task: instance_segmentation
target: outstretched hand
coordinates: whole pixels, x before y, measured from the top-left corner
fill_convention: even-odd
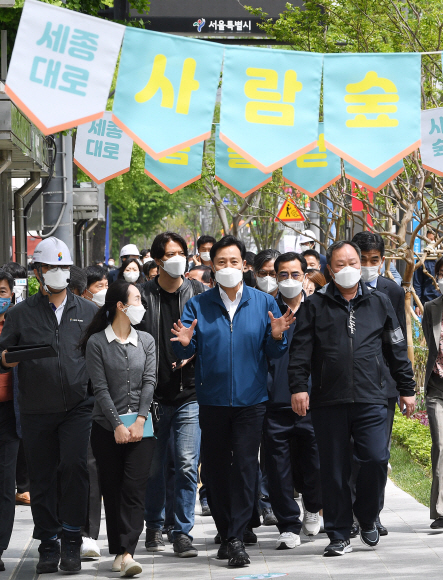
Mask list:
[[[195,327],[197,324],[197,318],[192,323],[190,327],[188,328],[183,325],[179,319],[177,323],[174,323],[174,328],[170,330],[176,337],[169,339],[172,341],[178,341],[183,347],[187,347],[190,343],[192,339],[193,334]]]
[[[279,338],[283,332],[289,329],[290,325],[294,323],[295,319],[295,313],[292,312],[290,308],[288,308],[285,314],[279,318],[275,318],[270,310],[268,313],[271,322],[271,326],[272,336],[275,338]]]

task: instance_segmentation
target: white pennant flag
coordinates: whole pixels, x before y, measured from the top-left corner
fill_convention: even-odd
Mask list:
[[[421,143],[420,150],[423,168],[443,177],[443,108],[435,108],[422,111],[421,116]]]
[[[5,91],[11,99],[33,122],[45,134],[61,131],[101,117],[105,109],[117,59],[125,30],[125,26],[34,0],[26,0],[18,29],[6,82]]]

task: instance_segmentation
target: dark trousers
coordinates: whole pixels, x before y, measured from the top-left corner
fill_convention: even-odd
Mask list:
[[[17,457],[16,474],[16,481],[17,493],[23,494],[21,493],[29,492],[30,486],[29,475],[27,467],[26,460],[23,443],[23,439],[20,439],[19,449]]]
[[[253,406],[243,407],[200,406],[200,425],[202,432],[203,448],[203,460],[207,484],[208,503],[218,531],[222,539],[243,538],[244,530],[251,519],[257,492],[257,462],[265,410],[265,404],[261,403]]]
[[[110,554],[123,554],[126,550],[130,555],[134,554],[144,523],[144,517],[145,491],[155,444],[155,438],[145,438],[138,442],[119,444],[115,442],[114,432],[103,428],[94,421],[92,426],[91,437],[91,445],[98,465],[106,518],[107,534]]]
[[[301,529],[300,512],[298,504],[294,499],[294,483],[291,457],[292,449],[292,442],[294,438],[297,451],[297,461],[300,465],[303,485],[296,489],[303,494],[303,501],[306,509],[314,514],[322,508],[320,472],[320,460],[310,413],[303,417],[299,417],[291,409],[281,408],[273,408],[269,405],[266,412],[263,429],[265,449],[265,459],[268,476],[269,488],[269,495],[273,511],[278,521],[279,533],[288,532],[299,534]]]
[[[13,527],[15,511],[15,478],[16,462],[19,445],[19,439],[16,433],[16,425],[13,401],[9,401],[0,403],[0,553],[8,548]]]
[[[312,408],[311,414],[320,456],[322,492],[325,530],[331,540],[345,540],[349,539],[354,513],[361,525],[370,525],[374,523],[379,513],[380,495],[386,483],[389,454],[386,438],[387,407],[380,405],[352,403]],[[351,472],[351,457],[348,452],[351,435],[354,441],[354,455],[360,465],[356,483],[356,498],[353,505],[349,483]]]
[[[46,414],[21,414],[22,435],[30,479],[31,508],[34,522],[33,538],[47,540],[61,532],[62,522],[80,527],[85,525],[88,500],[88,492],[89,484],[87,462],[87,455],[92,419],[92,401],[88,399],[67,412]],[[59,477],[59,502],[57,477]]]
[[[98,539],[101,520],[101,500],[102,496],[99,476],[98,467],[92,448],[90,441],[88,447],[88,465],[89,487],[88,507],[86,521],[83,531],[82,530],[83,536],[90,537],[96,540]]]

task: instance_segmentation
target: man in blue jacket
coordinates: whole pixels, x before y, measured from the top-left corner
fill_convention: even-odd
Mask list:
[[[218,559],[228,559],[228,566],[241,567],[251,563],[242,541],[244,531],[252,515],[255,491],[257,460],[267,396],[267,357],[275,359],[283,355],[287,349],[286,331],[295,318],[289,310],[282,316],[273,297],[243,284],[242,276],[245,254],[244,243],[232,236],[225,236],[213,246],[210,253],[218,286],[186,302],[181,321],[174,325],[172,341],[177,355],[185,359],[196,356],[196,388],[200,411],[200,426],[202,431],[203,453],[208,491],[208,502],[222,541],[218,554]]]

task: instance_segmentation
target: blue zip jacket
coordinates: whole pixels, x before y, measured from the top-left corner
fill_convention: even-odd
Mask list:
[[[243,407],[255,405],[268,400],[267,385],[267,357],[275,359],[281,357],[288,349],[286,334],[281,341],[276,341],[272,338],[269,311],[277,318],[282,315],[273,297],[243,284],[243,294],[232,321],[224,305],[217,287],[192,298],[185,305],[181,320],[186,327],[190,326],[194,319],[198,320],[191,343],[185,348],[178,342],[172,342],[176,355],[186,360],[196,353],[195,382],[198,402],[202,405]]]

